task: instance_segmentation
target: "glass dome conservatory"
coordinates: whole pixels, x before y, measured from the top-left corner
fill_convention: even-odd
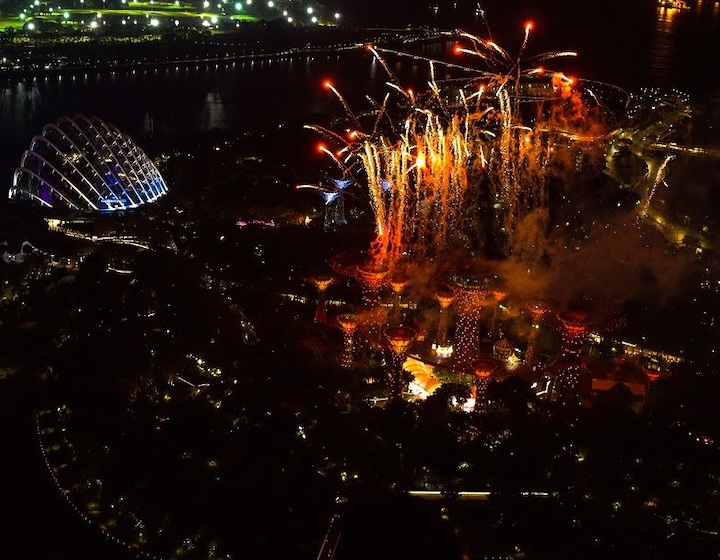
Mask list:
[[[157,168],[144,152],[127,136],[123,134],[114,126],[99,119],[77,115],[73,118],[63,117],[54,124],[45,125],[40,135],[33,137],[29,149],[23,153],[19,167],[15,170],[9,196],[13,200],[27,200],[48,208],[111,212],[130,209],[155,200],[167,192],[167,187]]]

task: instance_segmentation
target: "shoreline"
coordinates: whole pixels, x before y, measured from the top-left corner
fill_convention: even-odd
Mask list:
[[[396,45],[406,45],[448,41],[452,36],[449,31],[425,28],[400,29],[392,28],[362,28],[340,33],[313,33],[308,36],[283,37],[274,30],[263,30],[248,37],[236,34],[225,36],[212,36],[196,41],[167,42],[162,39],[129,43],[102,43],[95,41],[81,41],[70,43],[54,43],[32,46],[17,44],[0,46],[0,79],[10,77],[61,74],[83,71],[106,71],[200,64],[213,64],[247,60],[258,60],[282,57],[298,57],[359,49],[363,44]]]

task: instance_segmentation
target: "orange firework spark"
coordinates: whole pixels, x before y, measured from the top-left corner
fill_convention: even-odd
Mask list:
[[[523,124],[520,112],[521,80],[542,78],[546,71],[537,67],[537,62],[575,54],[568,52],[547,53],[529,58],[527,67],[521,57],[534,24],[527,22],[521,52],[515,60],[496,43],[463,33],[459,37],[470,41],[472,48],[456,47],[454,53],[475,55],[492,69],[488,72],[366,45],[390,77],[388,86],[403,97],[396,111],[405,115],[401,120],[389,113],[387,98],[381,103],[376,103],[372,126],[364,129],[336,88],[327,79],[323,84],[339,98],[354,127],[342,136],[318,126],[308,126],[343,148],[337,154],[346,154],[343,161],[329,150],[325,150],[346,176],[362,173],[362,182],[366,182],[377,232],[370,250],[374,261],[391,270],[404,258],[435,258],[459,244],[468,249],[473,228],[468,224],[478,219],[478,208],[483,205],[492,207],[495,218],[493,228],[499,238],[508,239],[522,216],[547,203],[543,173],[551,153],[546,131],[538,132]],[[429,91],[416,93],[401,86],[380,52],[426,60],[430,66]],[[452,90],[435,80],[435,68],[439,64],[475,73]],[[573,86],[573,81],[559,74],[548,73],[562,86],[562,93]]]

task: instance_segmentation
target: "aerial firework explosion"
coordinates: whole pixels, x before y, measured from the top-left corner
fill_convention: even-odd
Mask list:
[[[420,93],[402,87],[382,55],[411,56],[404,53],[366,46],[387,72],[389,91],[381,102],[373,101],[374,110],[359,119],[330,80],[323,84],[339,99],[346,112],[347,126],[343,133],[314,125],[308,125],[328,140],[318,148],[328,155],[345,177],[366,184],[375,220],[376,237],[370,249],[371,261],[392,270],[405,258],[417,261],[432,261],[454,252],[493,254],[506,257],[511,253],[516,226],[529,214],[547,214],[549,175],[573,160],[571,153],[585,137],[577,128],[585,126],[589,112],[571,77],[537,66],[549,60],[576,55],[568,51],[553,52],[522,59],[532,25],[526,24],[523,44],[515,59],[494,42],[463,33],[458,38],[469,47],[458,45],[454,53],[479,60],[485,69],[428,59],[430,77],[427,91]],[[463,74],[461,78],[441,81],[434,76],[439,64]]]

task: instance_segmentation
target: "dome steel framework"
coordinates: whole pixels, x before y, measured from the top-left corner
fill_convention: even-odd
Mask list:
[[[113,125],[107,123],[96,117],[89,118],[83,115],[77,115],[73,118],[63,117],[54,124],[45,125],[40,135],[33,137],[29,149],[23,153],[19,167],[15,170],[9,196],[12,200],[29,200],[44,207],[109,212],[130,209],[154,201],[167,192],[167,187],[159,171],[143,150]]]

